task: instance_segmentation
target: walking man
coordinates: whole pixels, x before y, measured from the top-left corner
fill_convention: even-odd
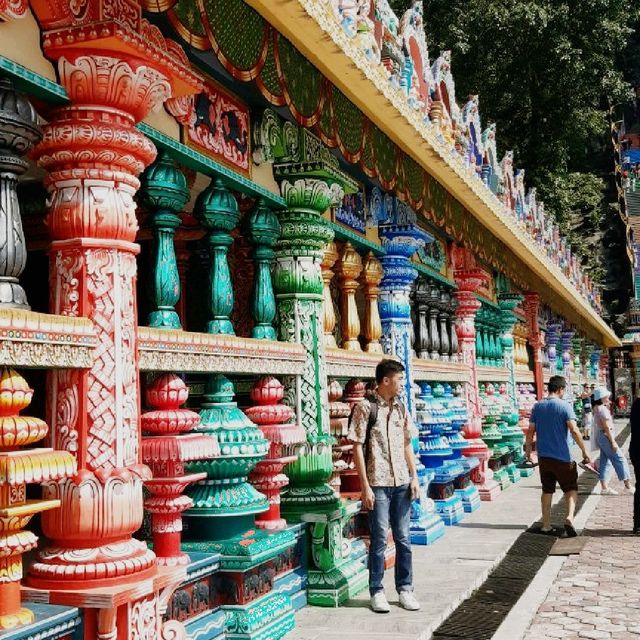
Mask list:
[[[561,376],[553,376],[548,382],[548,396],[534,405],[527,434],[525,447],[526,457],[530,461],[534,434],[536,438],[536,443],[542,487],[542,533],[552,533],[551,514],[552,497],[558,482],[565,498],[566,516],[564,527],[567,537],[573,537],[577,535],[573,522],[577,497],[577,464],[572,460],[570,448],[571,435],[581,449],[584,463],[589,465],[591,461],[580,433],[572,406],[563,399],[566,389],[566,379]]]
[[[411,501],[419,497],[420,491],[411,439],[415,434],[415,426],[400,398],[404,384],[404,366],[395,360],[384,359],[376,367],[377,388],[370,397],[353,408],[348,437],[354,444],[354,461],[361,483],[363,507],[369,511],[370,536],[369,559],[369,585],[372,611],[379,613],[389,613],[390,607],[383,589],[384,560],[388,531],[390,526],[396,548],[395,583],[401,608],[413,611],[418,610],[420,606],[413,592],[412,569],[412,553],[410,539],[410,523]]]

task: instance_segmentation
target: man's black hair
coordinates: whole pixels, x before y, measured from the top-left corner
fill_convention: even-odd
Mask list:
[[[405,367],[399,362],[392,359],[384,359],[377,365],[375,375],[377,383],[381,383],[385,377],[390,377],[395,374],[405,372]]]
[[[557,393],[562,390],[566,388],[567,384],[565,378],[562,376],[552,376],[548,383],[548,393]]]

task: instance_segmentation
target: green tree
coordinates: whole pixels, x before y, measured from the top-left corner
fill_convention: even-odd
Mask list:
[[[640,37],[633,32],[640,18],[640,3],[623,0],[426,0],[425,5],[425,22],[430,55],[433,60],[443,50],[452,50],[452,66],[458,98],[479,93],[483,123],[496,122],[499,153],[513,148],[516,166],[526,169],[526,185],[536,187],[539,198],[545,201],[545,210],[555,217],[590,274],[605,285],[605,301],[614,302],[613,316],[620,312],[618,305],[630,288],[630,277],[607,277],[605,260],[613,256],[626,264],[626,274],[630,271],[619,217],[609,204],[617,199],[612,179],[613,165],[607,105],[627,101],[632,95],[630,81],[640,83]],[[391,3],[399,14],[412,2],[397,0]],[[617,248],[604,252],[603,237]],[[620,264],[612,268],[619,275],[625,271]]]

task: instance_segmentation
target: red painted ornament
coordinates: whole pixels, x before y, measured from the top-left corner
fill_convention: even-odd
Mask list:
[[[193,505],[192,499],[182,494],[188,485],[206,478],[206,473],[185,474],[184,463],[193,460],[216,456],[221,453],[216,436],[184,433],[199,425],[200,419],[196,412],[179,407],[188,399],[188,387],[180,377],[171,373],[166,373],[157,378],[146,392],[147,403],[155,409],[142,415],[142,431],[148,435],[142,440],[142,458],[152,471],[153,478],[144,482],[149,494],[143,505],[151,514],[153,542],[158,564],[168,566],[188,564],[189,556],[180,550],[182,523],[181,513]]]
[[[306,433],[302,427],[291,421],[294,417],[293,409],[281,403],[284,396],[284,387],[275,377],[266,376],[259,379],[253,386],[250,393],[251,400],[257,404],[244,410],[248,418],[260,428],[264,435],[270,442],[268,457],[260,461],[249,475],[249,480],[257,490],[265,494],[269,502],[269,510],[256,517],[256,526],[265,529],[280,529],[286,527],[286,521],[280,516],[280,493],[283,487],[287,486],[289,481],[283,470],[286,465],[296,460],[295,449],[297,444],[303,443],[306,439]]]

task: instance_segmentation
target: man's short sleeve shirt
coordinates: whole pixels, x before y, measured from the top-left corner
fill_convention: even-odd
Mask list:
[[[535,404],[531,413],[530,422],[536,425],[536,448],[539,457],[553,459],[568,462],[572,460],[570,448],[573,440],[566,423],[571,420],[575,421],[576,417],[572,406],[567,402],[559,398],[552,397],[540,401]]]
[[[405,447],[417,433],[410,415],[398,399],[393,399],[389,404],[381,396],[375,395],[378,406],[377,422],[372,426],[369,439],[369,452],[367,456],[367,476],[371,487],[386,487],[399,486],[410,482],[410,475],[404,452]],[[347,438],[353,442],[364,444],[370,412],[370,403],[366,401],[354,406],[349,432]]]

